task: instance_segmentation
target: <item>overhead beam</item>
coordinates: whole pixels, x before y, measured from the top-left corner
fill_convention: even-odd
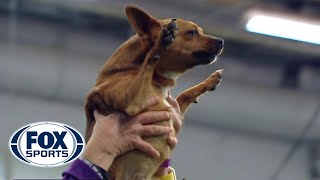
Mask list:
[[[236,58],[242,61],[248,61],[252,63],[281,64],[294,62],[303,64],[320,66],[320,47],[315,45],[307,45],[296,42],[270,40],[270,37],[266,37],[259,35],[254,35],[243,32],[235,32],[222,27],[213,29],[209,27],[205,27],[209,30],[209,34],[217,34],[225,39],[225,50],[224,55]],[[20,1],[15,10],[14,10],[18,18],[29,19],[33,19],[59,25],[72,27],[73,28],[83,28],[97,32],[103,33],[107,33],[111,35],[116,36],[122,39],[127,39],[131,28],[130,27],[124,15],[115,14],[106,12],[103,14],[89,10],[83,10],[68,8],[67,6],[49,5],[38,3],[37,4]],[[9,6],[8,2],[2,1],[0,4],[0,15],[5,16],[9,16]]]

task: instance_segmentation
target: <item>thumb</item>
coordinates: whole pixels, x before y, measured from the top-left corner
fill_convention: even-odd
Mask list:
[[[179,113],[180,113],[180,108],[178,103],[176,99],[175,99],[169,94],[167,98],[166,99],[169,104]]]
[[[95,110],[93,114],[96,121],[97,120],[102,119],[104,116],[105,118],[105,116],[101,114],[97,111]]]

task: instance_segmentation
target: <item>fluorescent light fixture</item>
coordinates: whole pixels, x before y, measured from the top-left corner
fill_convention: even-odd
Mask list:
[[[249,14],[249,19],[246,25],[246,30],[252,32],[272,36],[289,39],[311,43],[320,45],[320,22],[315,22],[307,21],[300,19],[296,19],[288,17],[274,15],[270,15],[261,13],[254,12]]]

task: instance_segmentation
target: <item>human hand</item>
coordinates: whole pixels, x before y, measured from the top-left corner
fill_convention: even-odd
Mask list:
[[[182,118],[180,114],[180,109],[179,105],[175,99],[169,94],[168,93],[168,97],[166,99],[168,102],[173,108],[171,112],[172,114],[173,124],[175,131],[174,135],[172,132],[170,135],[169,135],[167,140],[169,145],[172,149],[175,148],[175,147],[177,143],[177,135],[179,132],[181,128],[182,124]],[[163,163],[158,169],[154,175],[157,176],[163,176],[169,173],[169,167],[163,166]],[[170,164],[170,159],[168,159],[169,163],[167,164]]]
[[[177,143],[177,139],[176,137],[178,133],[179,133],[182,126],[182,116],[180,114],[180,108],[178,103],[176,99],[175,99],[169,94],[167,98],[166,99],[167,101],[173,108],[171,112],[172,114],[173,124],[175,132],[173,136],[172,132],[168,138],[168,142],[170,146],[172,149],[175,148],[175,147]]]
[[[148,143],[144,141],[141,137],[146,136],[153,136],[169,134],[173,130],[169,127],[157,125],[152,125],[154,122],[165,121],[170,119],[170,113],[166,111],[149,111],[133,117],[130,117],[122,113],[113,113],[107,116],[104,116],[94,111],[95,123],[91,137],[88,142],[85,150],[83,154],[84,158],[101,167],[106,170],[108,170],[114,159],[116,157],[132,149],[136,148],[154,157],[158,157],[160,156],[159,152]],[[148,100],[145,106],[147,108],[159,102],[159,98],[153,97]]]

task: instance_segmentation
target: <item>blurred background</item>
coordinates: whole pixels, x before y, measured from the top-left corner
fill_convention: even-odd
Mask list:
[[[176,95],[184,89],[198,83],[220,67],[224,69],[223,81],[216,91],[208,93],[201,98],[198,104],[194,104],[186,116],[186,120],[179,138],[179,143],[173,154],[173,163],[179,179],[185,177],[189,180],[210,180],[214,179],[231,180],[320,180],[320,116],[317,112],[317,107],[320,102],[320,27],[314,27],[313,34],[306,30],[297,34],[308,35],[312,38],[302,41],[282,38],[251,32],[247,24],[254,14],[265,13],[271,15],[298,19],[301,22],[320,25],[320,0],[314,0],[172,0],[139,0],[133,1],[117,0],[0,0],[0,112],[1,116],[0,163],[0,179],[25,178],[59,178],[65,166],[57,168],[36,168],[22,163],[12,156],[8,148],[9,138],[17,129],[29,123],[40,121],[55,121],[69,124],[84,133],[85,119],[83,104],[86,93],[94,83],[99,69],[120,44],[130,37],[133,33],[127,21],[123,10],[126,4],[133,3],[139,5],[158,18],[178,17],[196,22],[209,34],[223,38],[225,42],[224,53],[214,65],[198,67],[187,73],[180,79],[172,94]],[[276,22],[264,29],[276,30],[283,23]],[[284,34],[289,34],[303,26],[289,27]]]

